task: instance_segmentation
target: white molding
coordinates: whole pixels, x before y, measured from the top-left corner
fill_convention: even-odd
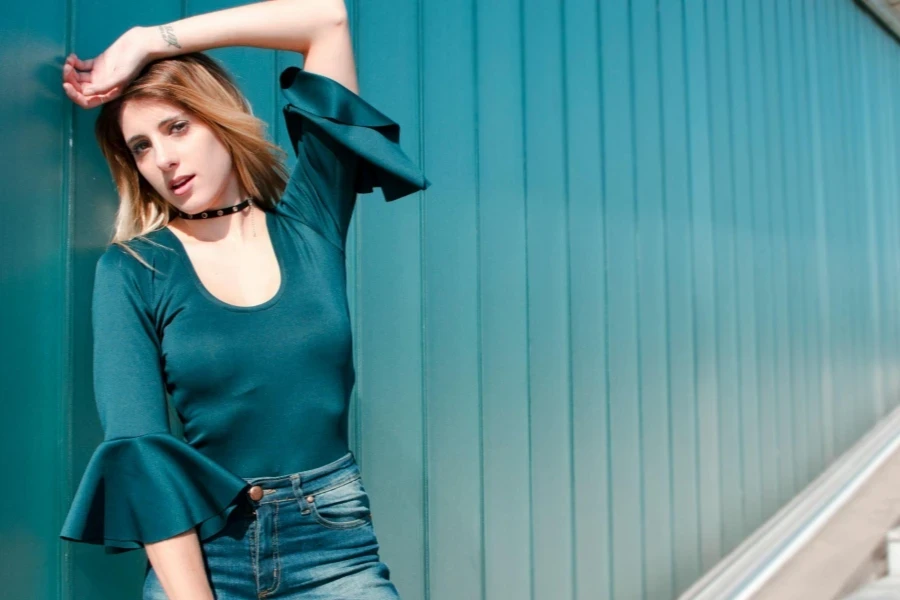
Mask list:
[[[680,600],[745,600],[760,589],[805,543],[809,541],[867,480],[878,467],[900,447],[900,406],[880,421],[862,438],[799,494],[680,596]]]

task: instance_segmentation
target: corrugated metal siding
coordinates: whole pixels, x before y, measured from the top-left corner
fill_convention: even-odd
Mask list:
[[[454,599],[669,598],[680,592],[782,506],[899,401],[897,278],[899,267],[896,97],[900,80],[897,42],[849,0],[635,1],[542,0],[454,3],[424,1],[349,4],[363,96],[402,125],[404,147],[435,184],[422,195],[386,205],[379,194],[361,197],[347,251],[358,379],[352,415],[352,437],[373,506],[383,557],[404,598]],[[68,106],[51,63],[69,49],[93,57],[133,24],[155,24],[225,7],[207,0],[120,4],[73,2],[18,6],[2,46],[4,68],[27,64],[45,91],[4,87],[6,138],[42,144],[5,146],[10,198],[44,198],[4,227],[3,332],[22,343],[3,361],[10,398],[24,396],[7,428],[8,454],[33,447],[29,460],[6,470],[34,498],[51,498],[58,481],[68,482],[57,508],[35,502],[23,521],[19,494],[8,493],[3,530],[18,559],[4,570],[5,585],[31,597],[90,598],[139,597],[141,555],[117,559],[114,571],[100,549],[60,544],[56,538],[71,492],[100,436],[90,388],[89,280],[110,228],[117,199],[90,131],[96,114]],[[234,47],[209,52],[229,66],[276,140],[289,150],[275,76],[300,56]],[[66,297],[42,309],[41,327],[24,334],[22,307],[55,297],[46,286],[67,290]],[[55,471],[45,495],[28,472]],[[32,446],[37,439],[64,440],[61,460],[54,445]],[[54,589],[51,560],[55,550],[63,566]],[[21,248],[47,254],[39,269]],[[23,544],[22,526],[40,543]],[[15,162],[31,148],[27,169]]]
[[[68,122],[64,105],[67,99],[56,95],[53,89],[58,71],[52,64],[65,50],[67,20],[64,0],[39,0],[28,3],[4,3],[0,41],[0,175],[2,186],[0,229],[0,393],[3,415],[0,421],[0,462],[7,492],[0,497],[0,596],[12,598],[56,598],[61,581],[62,559],[56,539],[58,510],[63,500],[65,477],[63,443],[65,439],[64,400],[69,393],[69,353],[64,341],[69,339],[67,275],[69,265],[67,181],[66,172]]]
[[[417,208],[363,201],[357,220],[355,312],[360,335],[360,446],[374,476],[384,552],[404,593],[430,598],[669,598],[685,588],[796,494],[897,402],[896,320],[891,315],[897,259],[892,97],[897,92],[896,43],[853,3],[843,2],[550,2],[531,1],[461,5],[428,3],[390,22],[358,20],[362,72],[389,68],[396,38],[422,55],[395,76],[363,81],[364,94],[422,131],[422,141],[405,139],[436,183]],[[394,486],[400,468],[408,485]]]

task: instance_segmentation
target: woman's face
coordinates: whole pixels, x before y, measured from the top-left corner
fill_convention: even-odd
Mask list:
[[[194,213],[239,202],[237,182],[229,152],[209,127],[184,108],[160,100],[134,99],[126,102],[122,108],[120,124],[126,144],[141,174],[166,201],[188,213]],[[192,176],[182,188],[173,188],[172,184],[186,176]]]

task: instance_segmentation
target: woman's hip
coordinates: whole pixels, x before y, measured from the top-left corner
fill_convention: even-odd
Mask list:
[[[369,498],[364,486],[359,468],[352,453],[348,453],[336,461],[315,469],[278,477],[259,477],[247,479],[251,487],[237,508],[231,514],[225,528],[214,536],[201,542],[208,575],[217,600],[230,600],[268,598],[324,599],[328,598],[395,599],[399,597],[395,587],[389,580],[389,568],[379,559],[379,545],[375,534]],[[145,582],[144,600],[159,600],[165,597],[151,568]]]

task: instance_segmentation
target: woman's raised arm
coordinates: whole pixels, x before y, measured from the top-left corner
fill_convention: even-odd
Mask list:
[[[305,55],[307,69],[331,77],[355,92],[357,88],[355,69],[347,29],[347,11],[343,0],[269,0],[201,14],[160,25],[132,28],[119,37],[110,47],[94,59],[81,60],[74,54],[67,57],[63,72],[63,87],[70,98],[84,108],[91,108],[117,97],[128,83],[148,62],[169,56],[227,46],[244,46],[293,51]]]
[[[293,51],[306,54],[316,37],[347,20],[346,6],[342,0],[269,0],[198,15],[154,27],[145,28],[153,33],[148,51],[151,60],[189,52],[229,46],[245,46]]]

